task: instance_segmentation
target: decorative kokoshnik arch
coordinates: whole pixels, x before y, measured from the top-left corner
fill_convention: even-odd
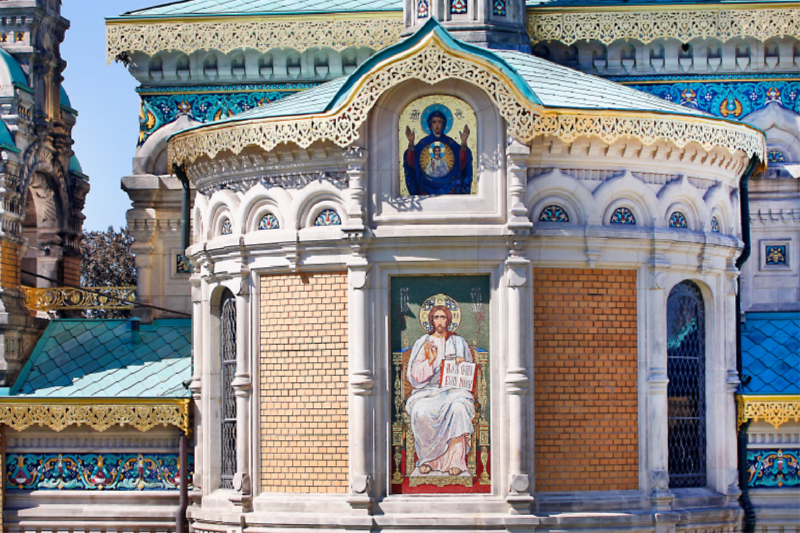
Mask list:
[[[583,135],[594,135],[609,144],[623,137],[634,138],[648,145],[660,140],[668,141],[680,148],[695,141],[708,151],[719,145],[732,154],[740,150],[750,157],[757,156],[763,162],[766,157],[766,141],[763,134],[750,126],[704,117],[661,113],[612,110],[584,110],[547,108],[523,93],[524,89],[501,68],[480,55],[451,47],[437,31],[432,31],[412,47],[377,63],[369,72],[363,74],[341,103],[329,111],[311,115],[256,118],[224,122],[178,133],[170,139],[168,151],[169,165],[191,162],[204,155],[210,158],[225,150],[238,154],[247,146],[257,146],[268,152],[281,143],[292,143],[304,148],[317,141],[329,140],[342,147],[349,146],[359,138],[358,130],[379,98],[388,90],[408,80],[416,79],[432,85],[451,78],[471,83],[482,89],[494,103],[508,124],[509,133],[522,142],[528,143],[541,134],[555,136],[568,143]]]

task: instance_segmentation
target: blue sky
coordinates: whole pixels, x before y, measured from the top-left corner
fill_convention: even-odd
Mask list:
[[[88,231],[104,230],[112,224],[116,229],[126,225],[125,214],[130,207],[128,197],[120,188],[120,178],[130,174],[138,133],[139,99],[135,91],[138,82],[119,64],[105,65],[105,33],[104,18],[135,9],[165,3],[165,0],[63,0],[62,15],[72,22],[61,48],[62,57],[67,61],[63,85],[67,91],[72,105],[80,113],[72,136],[75,142],[73,149],[81,163],[84,173],[90,176],[91,188],[84,211],[86,218],[84,229]]]

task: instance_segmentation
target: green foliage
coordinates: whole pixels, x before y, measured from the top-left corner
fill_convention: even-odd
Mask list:
[[[136,286],[137,281],[134,257],[130,249],[134,241],[127,227],[116,232],[112,226],[106,231],[85,232],[82,246],[81,287],[123,287]],[[104,309],[102,310],[87,310],[85,314],[87,318],[128,318],[131,310],[121,309]]]

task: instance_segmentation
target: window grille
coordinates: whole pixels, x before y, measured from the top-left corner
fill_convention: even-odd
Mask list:
[[[667,306],[667,371],[669,380],[668,389],[668,422],[669,488],[706,487],[706,409],[705,386],[705,335],[703,298],[699,288],[691,282],[683,282],[674,287],[670,293]]]
[[[220,317],[221,321],[220,335],[221,343],[220,351],[221,357],[221,373],[222,377],[221,390],[221,488],[232,488],[232,483],[236,468],[236,403],[234,391],[231,385],[236,372],[236,304],[235,297],[228,291],[222,300]]]

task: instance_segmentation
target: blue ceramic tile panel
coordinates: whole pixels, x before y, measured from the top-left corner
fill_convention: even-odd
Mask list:
[[[745,394],[800,394],[800,313],[748,313],[742,329],[742,352],[743,374],[751,377],[750,383],[742,389]]]
[[[138,344],[133,342],[129,320],[78,320],[52,320],[12,389],[12,394],[19,396],[44,397],[121,397],[128,398],[161,397],[188,397],[189,393],[182,384],[191,377],[191,321],[186,319],[159,319],[150,324],[141,324]]]

